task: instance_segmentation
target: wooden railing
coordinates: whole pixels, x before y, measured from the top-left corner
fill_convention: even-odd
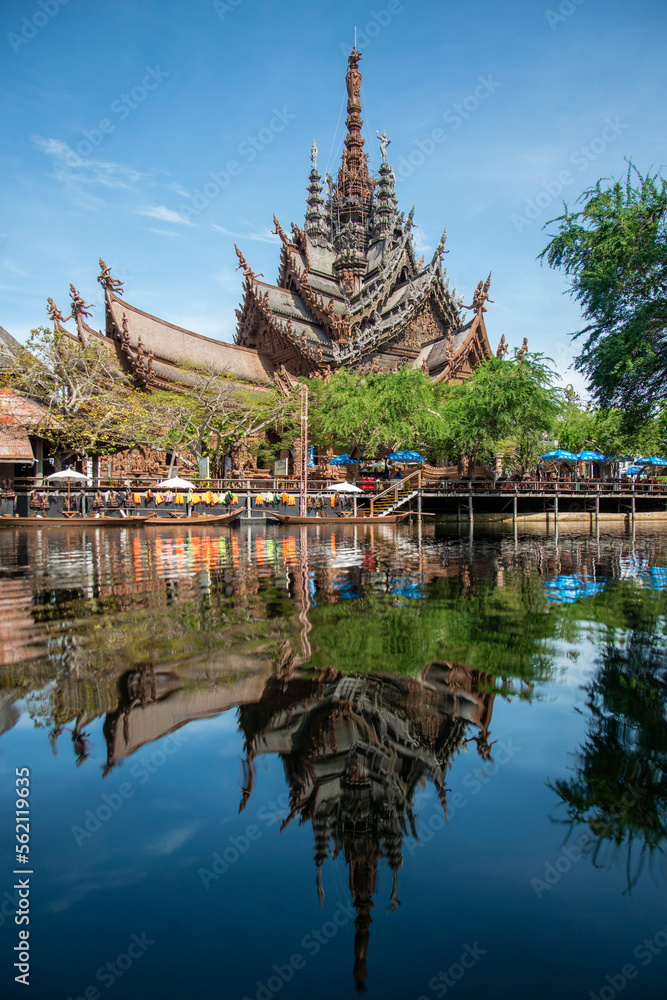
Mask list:
[[[605,482],[585,480],[572,480],[552,481],[526,480],[519,482],[472,481],[468,480],[453,481],[449,480],[436,483],[425,483],[424,488],[427,493],[454,494],[496,494],[501,493],[510,495],[568,493],[582,495],[602,496],[611,494],[662,495],[667,494],[667,483],[660,482],[610,481]]]
[[[398,502],[398,493],[404,489],[406,484],[412,483],[412,489],[421,489],[422,479],[422,473],[420,469],[401,480],[397,480],[394,484],[380,493],[373,496],[370,501],[370,516],[374,516],[374,506],[377,501],[393,493],[394,504]]]

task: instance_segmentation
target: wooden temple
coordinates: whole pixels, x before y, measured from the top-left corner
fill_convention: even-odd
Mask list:
[[[347,135],[336,181],[327,173],[325,191],[317,167],[317,145],[313,142],[304,228],[292,224],[289,236],[274,215],[275,232],[282,240],[278,285],[259,280],[236,247],[245,276],[244,299],[238,315],[237,344],[257,350],[294,375],[321,376],[342,365],[359,370],[389,371],[403,364],[420,365],[434,380],[460,381],[491,353],[483,316],[491,278],[480,284],[469,308],[450,289],[442,263],[446,238],[445,231],[428,265],[417,259],[412,235],[414,206],[407,218],[398,210],[394,172],[387,160],[387,132],[379,136],[382,158],[377,177],[371,177],[362,135],[360,54],[355,47],[350,54],[347,75]],[[462,317],[464,307],[474,312],[471,321]]]
[[[484,318],[491,280],[480,281],[469,307],[450,288],[442,262],[445,251],[446,230],[428,264],[417,258],[412,234],[414,206],[406,218],[398,209],[394,171],[387,160],[388,138],[378,135],[383,159],[376,177],[371,174],[362,136],[360,52],[355,47],[350,54],[347,75],[347,135],[336,181],[327,173],[325,187],[317,167],[317,145],[313,142],[304,227],[292,223],[289,235],[274,215],[275,232],[282,241],[277,285],[254,273],[239,247],[235,249],[245,278],[234,345],[194,333],[145,312],[124,300],[122,287],[101,257],[99,281],[105,292],[105,341],[115,349],[120,367],[146,390],[189,385],[197,378],[194,368],[224,372],[238,382],[261,390],[275,380],[289,381],[298,375],[325,377],[341,365],[360,371],[389,371],[405,364],[420,366],[433,380],[462,381],[479,362],[491,356]],[[72,317],[76,319],[78,336],[99,335],[86,324],[87,308],[74,288]]]

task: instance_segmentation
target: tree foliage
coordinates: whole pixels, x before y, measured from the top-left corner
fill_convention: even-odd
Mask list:
[[[30,396],[45,407],[47,414],[40,432],[58,450],[83,455],[103,455],[139,444],[173,453],[174,462],[179,452],[188,451],[197,458],[210,455],[215,465],[222,452],[231,444],[248,439],[289,416],[290,404],[271,386],[256,389],[244,388],[226,374],[183,364],[190,385],[167,391],[144,392],[120,368],[114,349],[100,339],[89,336],[84,344],[76,337],[61,329],[40,328],[32,331],[25,346],[1,355],[0,382]]]
[[[563,214],[554,220],[560,229],[540,255],[553,268],[561,269],[570,279],[569,292],[580,305],[586,324],[575,336],[586,338],[575,366],[588,377],[594,399],[604,408],[625,407],[644,413],[653,411],[658,403],[667,399],[667,182],[657,174],[643,175],[630,163],[625,181],[610,182],[603,178],[581,195],[582,209],[572,212],[565,205]]]
[[[521,360],[493,358],[479,365],[471,377],[460,385],[445,386],[442,390],[442,412],[450,451],[467,459],[471,476],[476,461],[492,459],[502,441],[514,451],[516,463],[522,472],[535,465],[554,426],[561,403],[561,391],[553,385],[557,375],[540,354],[526,354]]]
[[[556,429],[558,446],[576,453],[585,450],[596,450],[606,455],[631,456],[661,454],[666,446],[664,421],[657,417],[647,417],[640,421],[628,421],[626,412],[616,409],[598,409],[589,405],[584,405],[574,393],[569,392],[566,397]]]
[[[372,457],[382,450],[388,453],[402,448],[431,450],[432,443],[442,432],[442,418],[435,408],[435,398],[431,382],[421,369],[404,367],[397,371],[373,374],[360,374],[341,367],[327,381],[311,380],[309,384],[310,396],[310,437],[318,445],[348,448],[356,444],[366,457]]]
[[[40,402],[48,414],[39,432],[57,449],[82,454],[106,454],[139,442],[146,436],[153,421],[144,394],[135,391],[129,379],[120,372],[114,350],[101,340],[90,337],[84,345],[74,336],[61,329],[38,328],[31,331],[25,346],[3,354],[0,371],[0,382]]]

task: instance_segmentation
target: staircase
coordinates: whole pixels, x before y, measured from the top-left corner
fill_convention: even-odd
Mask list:
[[[387,516],[410,501],[414,497],[418,495],[421,485],[421,469],[380,493],[371,499],[370,505],[365,512],[365,516]]]

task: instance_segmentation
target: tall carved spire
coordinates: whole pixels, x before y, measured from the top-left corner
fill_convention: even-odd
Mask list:
[[[329,235],[329,227],[327,220],[322,191],[321,177],[317,169],[317,144],[313,141],[311,152],[312,167],[309,176],[309,183],[306,214],[305,219],[305,231],[314,242],[322,241],[326,242]]]
[[[367,155],[364,151],[364,141],[361,132],[363,122],[361,116],[361,95],[362,75],[357,65],[362,57],[355,45],[348,59],[349,66],[346,76],[346,84],[348,96],[347,109],[347,133],[338,180],[338,196],[344,198],[354,198],[369,202],[373,193],[373,186],[368,169]]]
[[[366,254],[370,216],[373,203],[374,183],[369,174],[367,156],[363,148],[361,109],[361,93],[362,75],[358,67],[361,56],[355,45],[349,57],[346,84],[348,97],[347,108],[347,134],[333,202],[334,245],[337,255],[335,270],[347,296],[359,290],[366,267]]]

